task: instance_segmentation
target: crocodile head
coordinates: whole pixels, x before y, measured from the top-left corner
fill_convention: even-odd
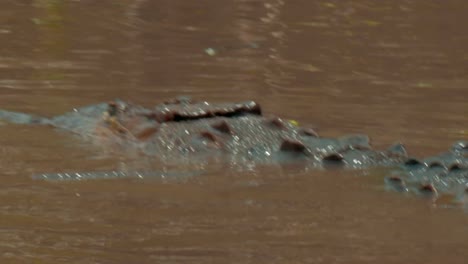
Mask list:
[[[258,103],[252,101],[236,103],[213,104],[206,102],[197,102],[184,98],[177,98],[177,99],[165,102],[156,106],[152,109],[145,108],[137,105],[130,104],[120,101],[113,101],[108,103],[107,109],[103,114],[103,121],[104,126],[116,134],[123,136],[129,136],[136,139],[145,140],[149,138],[157,132],[160,125],[164,123],[194,121],[194,120],[209,119],[219,117],[233,118],[248,115],[261,115],[261,109]],[[221,124],[220,129],[227,128]]]

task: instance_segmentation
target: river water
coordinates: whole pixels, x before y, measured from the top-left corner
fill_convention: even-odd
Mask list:
[[[2,0],[0,12],[0,108],[51,116],[71,110],[76,107],[119,98],[148,106],[179,95],[215,102],[254,100],[260,103],[264,111],[314,127],[323,136],[338,136],[351,133],[365,133],[370,135],[376,148],[384,148],[395,142],[404,142],[412,155],[427,156],[447,149],[454,140],[467,138],[468,36],[466,30],[468,4],[461,0],[432,1],[424,0],[381,1],[241,0],[202,0],[198,1],[152,0]],[[345,171],[302,171],[287,167],[267,166],[242,171],[226,168],[219,164],[203,164],[203,175],[180,179],[124,179],[77,182],[45,182],[30,179],[32,174],[48,172],[121,170],[130,167],[159,170],[166,169],[163,164],[140,163],[124,150],[108,150],[52,128],[3,124],[0,128],[0,263],[442,263],[467,263],[468,218],[464,209],[434,200],[388,192],[383,188],[383,170]]]

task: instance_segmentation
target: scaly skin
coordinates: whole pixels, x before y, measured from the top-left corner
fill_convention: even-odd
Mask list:
[[[425,195],[436,195],[439,193],[449,193],[457,195],[463,195],[468,192],[467,188],[468,184],[468,141],[460,141],[455,143],[448,152],[420,160],[412,158],[407,160],[391,172],[391,175],[386,178],[386,185],[392,189],[403,192],[413,192]]]
[[[448,153],[428,158],[421,161],[408,157],[405,148],[399,143],[384,151],[372,150],[368,137],[364,135],[352,135],[339,138],[321,138],[313,130],[298,126],[296,122],[291,122],[275,117],[263,117],[260,106],[254,102],[214,104],[206,102],[194,102],[186,98],[178,98],[171,101],[160,104],[151,109],[118,101],[88,106],[50,119],[0,110],[0,119],[15,123],[48,125],[71,132],[102,144],[119,144],[139,150],[143,153],[169,163],[179,162],[183,160],[207,159],[215,157],[237,164],[256,163],[300,163],[312,167],[342,166],[348,168],[365,168],[377,166],[383,166],[395,168],[386,180],[387,186],[394,190],[403,191],[412,191],[423,194],[456,193],[465,192],[468,175],[467,142],[457,142]],[[91,172],[88,178],[95,178]],[[95,172],[94,176],[103,174]]]
[[[351,167],[366,167],[376,165],[394,165],[406,159],[405,150],[396,148],[385,151],[375,151],[371,149],[367,135],[352,135],[337,139],[321,138],[311,129],[303,128],[276,117],[267,118],[261,115],[261,110],[258,104],[254,102],[227,104],[212,104],[205,102],[196,103],[189,101],[177,100],[173,102],[161,104],[152,109],[144,108],[119,101],[82,108],[70,113],[51,119],[48,123],[55,127],[67,130],[99,141],[128,142],[150,156],[155,156],[167,162],[183,157],[197,158],[198,157],[221,156],[239,161],[252,161],[264,163],[275,162],[286,162],[305,160],[316,166],[322,166],[324,162],[338,164]]]

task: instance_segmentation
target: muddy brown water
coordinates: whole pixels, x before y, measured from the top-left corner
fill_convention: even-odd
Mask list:
[[[454,140],[467,138],[468,38],[466,31],[468,8],[466,1],[414,1],[206,0],[198,1],[144,0],[104,1],[82,0],[2,0],[0,12],[0,108],[51,116],[84,105],[120,98],[148,106],[181,94],[209,101],[257,100],[266,112],[313,126],[324,136],[337,136],[350,133],[367,133],[377,149],[398,141],[404,142],[413,155],[432,155],[447,148]],[[43,172],[92,171],[140,168],[179,170],[146,161],[142,162],[126,150],[107,150],[65,133],[48,128],[3,124],[0,128],[0,263],[467,263],[468,218],[464,208],[447,208],[436,201],[388,192],[383,189],[384,170],[344,171],[302,171],[292,167],[268,166],[237,170],[213,162],[194,166],[206,172],[202,176],[180,179],[115,180],[51,183],[31,180],[31,174]]]

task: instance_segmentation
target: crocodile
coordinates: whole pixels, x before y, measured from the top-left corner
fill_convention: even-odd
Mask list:
[[[422,159],[413,158],[413,157],[407,159],[402,163],[392,169],[390,175],[385,178],[386,186],[390,189],[401,192],[415,192],[419,194],[433,196],[441,193],[452,194],[464,199],[464,195],[468,195],[468,141],[459,141],[454,143],[452,147],[446,152]]]
[[[297,122],[263,114],[260,105],[254,101],[234,103],[212,103],[204,101],[195,101],[187,97],[180,97],[160,103],[150,108],[118,100],[82,107],[58,116],[49,118],[4,110],[0,110],[0,120],[18,124],[45,125],[71,132],[91,141],[97,142],[101,145],[116,144],[125,148],[133,148],[149,157],[154,157],[166,163],[215,159],[226,161],[239,165],[246,164],[299,163],[311,168],[326,168],[330,167],[360,169],[372,167],[388,167],[390,172],[385,179],[385,184],[389,189],[402,192],[414,192],[433,195],[440,193],[458,194],[467,192],[468,176],[468,141],[459,141],[446,153],[423,159],[419,159],[409,156],[405,148],[401,143],[397,143],[384,150],[373,150],[368,136],[361,134],[346,135],[339,138],[320,137],[312,128],[299,126]],[[126,177],[126,173],[120,172],[106,173],[92,173],[51,174],[42,174],[41,178],[77,178]]]

